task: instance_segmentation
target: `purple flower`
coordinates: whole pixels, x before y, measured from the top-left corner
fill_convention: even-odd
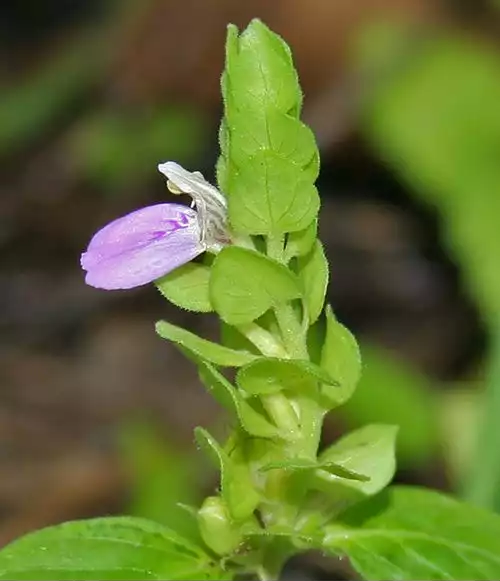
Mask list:
[[[191,196],[196,209],[177,204],[165,203],[142,208],[112,222],[97,232],[91,240],[87,249],[81,256],[81,266],[86,272],[85,283],[97,288],[108,289],[128,289],[152,282],[191,260],[205,251],[218,252],[229,239],[226,227],[225,198],[218,190],[206,182],[199,172],[190,173],[174,162],[168,162],[162,165],[162,173],[167,174],[169,188],[175,193],[185,193]]]
[[[81,265],[87,272],[85,280],[88,285],[103,289],[128,289],[146,284],[157,279],[204,252],[206,248],[200,239],[200,229],[196,210],[177,204],[159,204],[137,210],[112,222],[96,233],[91,240],[86,252],[82,254]]]

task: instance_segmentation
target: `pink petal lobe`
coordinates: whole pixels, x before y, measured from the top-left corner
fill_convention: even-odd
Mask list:
[[[118,289],[128,289],[149,283],[191,260],[205,250],[205,246],[200,242],[200,230],[196,211],[180,204],[159,204],[135,211],[112,222],[96,233],[90,242],[86,252],[82,254],[81,265],[87,272],[85,280],[89,285],[107,290]]]

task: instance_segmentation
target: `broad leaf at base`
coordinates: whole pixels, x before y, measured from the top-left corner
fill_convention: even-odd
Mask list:
[[[128,517],[111,517],[65,523],[29,534],[4,548],[0,553],[0,579],[19,580],[121,580],[170,579],[174,580],[199,579],[211,580],[220,579],[225,575],[204,551],[165,526],[143,519]]]
[[[400,486],[391,488],[376,496],[355,506],[342,514],[336,523],[326,528],[323,547],[336,555],[347,554],[356,570],[364,579],[377,580],[411,581],[417,579],[448,580],[500,580],[500,517],[496,515],[455,500],[443,494],[421,488]]]

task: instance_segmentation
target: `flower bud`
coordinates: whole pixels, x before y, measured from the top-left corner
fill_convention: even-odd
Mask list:
[[[231,521],[226,505],[220,497],[207,497],[198,512],[198,521],[202,538],[209,548],[219,555],[225,555],[234,551],[241,542],[241,535],[240,531],[236,529]]]

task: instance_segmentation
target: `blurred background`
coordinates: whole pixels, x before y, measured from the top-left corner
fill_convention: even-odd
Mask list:
[[[325,428],[324,443],[367,421],[400,424],[397,481],[444,489],[493,509],[500,508],[500,411],[500,4],[494,0],[249,0],[245,2],[193,0],[22,0],[1,3],[0,33],[0,545],[34,528],[74,518],[124,512],[172,522],[179,518],[168,499],[195,501],[214,488],[216,476],[193,446],[192,428],[200,424],[217,429],[224,417],[198,381],[195,372],[176,350],[153,333],[153,322],[163,317],[210,337],[218,336],[214,318],[183,313],[168,305],[151,286],[129,292],[103,292],[85,286],[78,258],[93,233],[109,220],[145,205],[169,199],[157,166],[158,161],[175,160],[213,180],[221,106],[219,91],[226,25],[231,21],[241,27],[258,15],[291,45],[305,95],[304,118],[316,133],[323,161],[318,186],[322,197],[321,234],[331,265],[329,299],[338,315],[361,339],[365,375],[351,403],[332,414]]]

